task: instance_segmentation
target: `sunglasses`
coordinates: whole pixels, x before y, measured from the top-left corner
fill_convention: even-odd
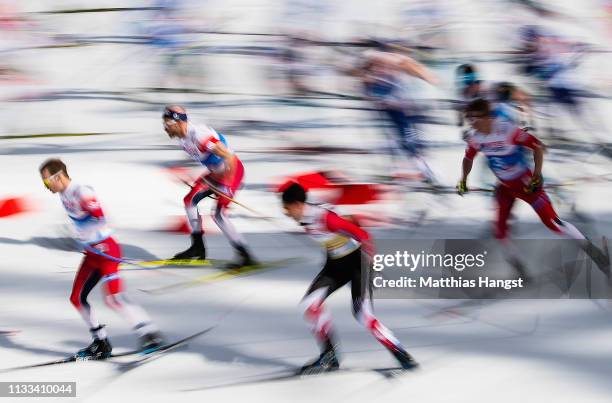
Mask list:
[[[165,108],[162,118],[167,119],[171,119],[175,121],[187,121],[187,114],[170,110],[166,109]]]
[[[50,177],[44,178],[42,179],[44,186],[48,189],[50,189],[51,180],[55,180],[56,177],[62,172],[60,171],[59,171],[54,174],[49,176]]]

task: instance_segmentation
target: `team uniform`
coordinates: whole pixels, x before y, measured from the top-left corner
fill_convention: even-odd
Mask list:
[[[111,236],[111,232],[105,220],[104,214],[92,188],[77,184],[72,180],[69,185],[60,195],[61,201],[69,217],[74,224],[78,239],[85,249],[85,256],[76,275],[72,289],[70,300],[88,325],[95,340],[105,340],[107,336],[105,329],[99,323],[87,299],[90,292],[100,281],[104,286],[105,301],[107,305],[129,321],[143,341],[143,346],[154,340],[161,341],[157,329],[143,309],[129,301],[119,274],[119,263],[121,259],[121,248]]]
[[[385,114],[394,125],[395,131],[402,149],[410,156],[414,156],[418,154],[423,145],[420,137],[420,133],[417,128],[417,116],[406,111],[413,106],[404,89],[400,80],[392,74],[376,73],[369,73],[364,85],[366,95],[377,102],[382,107],[381,111]]]
[[[465,127],[463,118],[465,108],[469,103],[478,99],[484,99],[490,102],[492,106],[492,115],[497,118],[503,119],[509,122],[527,130],[527,117],[523,107],[519,105],[510,99],[500,99],[500,95],[497,90],[502,85],[507,83],[493,82],[480,80],[476,71],[470,72],[464,72],[466,66],[474,68],[472,65],[463,65],[458,68],[459,72],[457,79],[457,94],[459,98],[458,111],[458,125],[463,127],[461,134],[463,140],[467,142],[473,130]],[[485,163],[482,163],[482,169],[478,169],[480,180],[482,186],[489,187],[494,187],[495,179],[490,171],[484,168]],[[506,98],[511,98],[509,93]]]
[[[300,224],[311,237],[325,247],[327,258],[324,267],[311,284],[302,302],[306,320],[311,323],[313,332],[323,351],[319,359],[304,368],[319,365],[328,353],[335,357],[334,351],[335,339],[331,324],[331,316],[326,310],[324,304],[325,299],[344,285],[351,283],[352,308],[355,318],[371,332],[378,341],[382,344],[407,367],[415,366],[415,363],[389,329],[380,323],[373,314],[369,274],[369,264],[362,254],[362,250],[369,255],[373,255],[373,244],[368,233],[355,224],[323,206],[306,203]]]
[[[179,139],[179,144],[191,157],[205,168],[205,172],[201,176],[192,186],[191,190],[184,198],[184,203],[192,234],[203,233],[202,222],[197,206],[202,199],[215,193],[211,186],[228,197],[218,196],[214,211],[213,219],[230,242],[233,247],[241,254],[246,253],[246,244],[243,238],[228,219],[226,215],[226,209],[242,183],[244,175],[244,166],[238,157],[233,152],[232,161],[229,162],[211,152],[217,143],[222,143],[227,149],[231,151],[226,139],[222,134],[207,126],[197,127],[188,122],[187,136]]]
[[[496,229],[496,238],[505,239],[508,235],[508,227],[507,222],[512,206],[517,198],[529,203],[539,216],[543,223],[551,230],[574,239],[584,239],[583,235],[572,225],[559,219],[546,192],[541,187],[530,193],[525,190],[532,178],[532,173],[526,161],[525,154],[526,149],[534,149],[542,144],[537,138],[503,118],[495,118],[491,134],[485,134],[474,132],[468,139],[468,145],[465,152],[465,158],[471,160],[480,152],[486,156],[490,168],[499,181],[496,191],[496,199],[498,206]]]
[[[379,106],[381,112],[393,125],[398,145],[406,154],[409,158],[413,158],[419,171],[429,181],[434,181],[434,175],[422,156],[423,143],[421,133],[418,127],[419,119],[414,101],[409,97],[405,88],[397,73],[377,71],[369,71],[363,83],[365,94]]]

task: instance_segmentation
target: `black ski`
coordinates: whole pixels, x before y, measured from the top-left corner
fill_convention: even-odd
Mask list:
[[[203,330],[179,340],[169,344],[164,345],[158,348],[150,350],[146,350],[138,349],[110,355],[109,357],[95,360],[73,356],[41,363],[16,367],[0,370],[0,373],[8,372],[27,369],[56,365],[74,362],[89,361],[110,361],[114,358],[130,356],[139,356],[134,360],[129,362],[131,363],[140,362],[157,355],[174,350],[182,346],[189,341],[198,337],[210,331],[216,327],[212,326]]]
[[[297,380],[344,373],[363,373],[372,372],[380,375],[389,380],[394,379],[401,375],[413,372],[417,367],[409,369],[405,369],[400,366],[395,367],[371,368],[341,368],[329,371],[323,372],[300,373],[298,369],[281,370],[262,375],[256,375],[245,377],[247,379],[240,381],[208,386],[186,390],[187,391],[199,391],[234,386],[244,386],[268,382],[273,382]]]
[[[139,364],[175,350],[186,345],[190,341],[214,329],[215,325],[196,333],[174,342],[169,344],[164,345],[158,348],[150,350],[139,351],[136,358],[127,362],[120,363],[123,365],[132,365]],[[110,358],[118,357],[118,355],[115,355]],[[129,353],[124,355],[130,355]]]

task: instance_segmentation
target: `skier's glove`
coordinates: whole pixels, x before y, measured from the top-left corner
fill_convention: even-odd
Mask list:
[[[530,181],[528,185],[524,187],[524,191],[528,194],[531,194],[539,190],[542,186],[542,184],[543,180],[541,175],[537,175],[539,176],[533,176]]]
[[[457,191],[458,194],[462,196],[463,194],[468,192],[466,181],[462,180],[460,180],[457,185],[456,187]]]

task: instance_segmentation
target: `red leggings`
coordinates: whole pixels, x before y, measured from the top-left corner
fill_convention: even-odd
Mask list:
[[[498,185],[495,195],[498,205],[496,229],[495,237],[499,239],[505,239],[508,235],[508,226],[507,222],[512,208],[516,199],[520,199],[530,204],[545,225],[554,232],[563,233],[561,228],[562,222],[558,217],[546,192],[542,189],[532,193],[527,193],[523,190],[521,181],[508,185],[502,184]]]
[[[123,288],[121,281],[118,274],[119,263],[108,259],[91,251],[87,250],[83,260],[75,278],[70,298],[71,303],[79,310],[84,307],[89,307],[87,300],[88,295],[101,279],[104,282],[106,295],[114,295],[120,293]],[[89,246],[105,254],[113,257],[119,259],[121,258],[121,251],[119,245],[110,237],[99,243]]]
[[[236,157],[234,171],[227,174],[222,177],[218,177],[214,174],[210,174],[197,180],[192,186],[191,191],[185,196],[183,200],[186,207],[195,206],[204,198],[213,193],[209,187],[205,180],[209,182],[219,190],[231,198],[234,197],[242,182],[244,174],[244,166],[240,160]],[[217,208],[225,208],[232,202],[226,197],[218,196]]]

